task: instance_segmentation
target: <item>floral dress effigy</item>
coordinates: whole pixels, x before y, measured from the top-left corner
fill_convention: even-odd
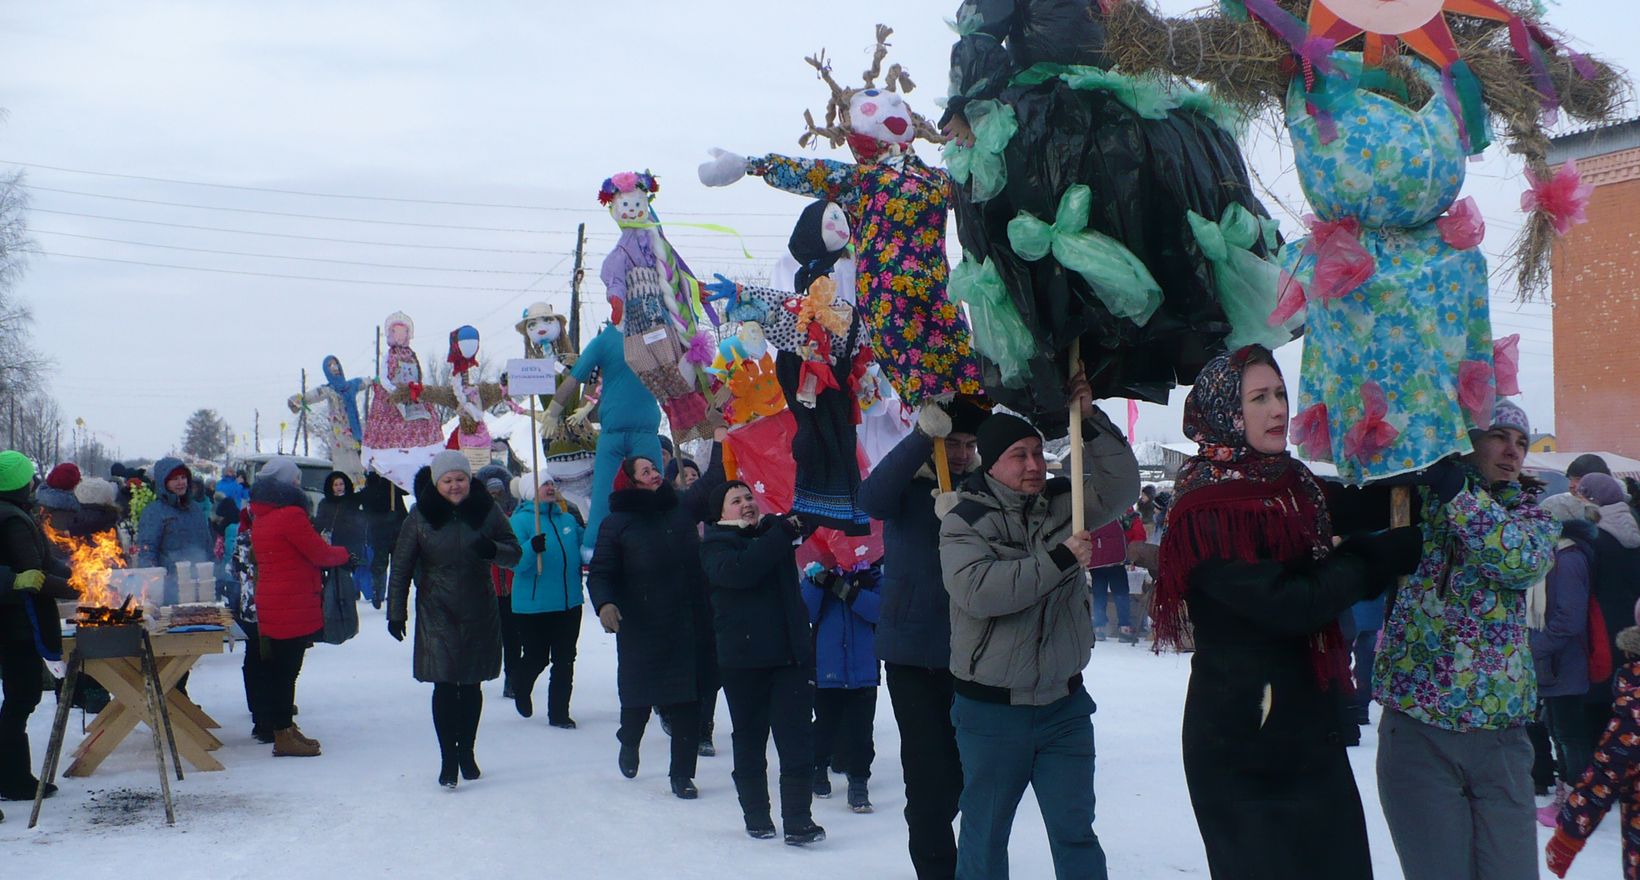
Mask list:
[[[945,171],[929,167],[912,154],[863,165],[829,160],[801,159],[772,154],[750,160],[748,171],[783,191],[836,201],[847,212],[858,252],[858,304],[870,329],[877,361],[906,402],[913,406],[950,393],[981,393],[980,372],[972,353],[969,329],[960,308],[947,298],[946,218],[953,186]]]
[[[1449,454],[1469,452],[1468,429],[1485,426],[1492,411],[1495,389],[1486,259],[1473,242],[1448,232],[1442,214],[1452,208],[1464,182],[1466,158],[1456,118],[1442,95],[1438,76],[1420,64],[1418,70],[1435,94],[1420,110],[1356,87],[1360,56],[1334,53],[1342,76],[1320,84],[1335,92],[1329,109],[1338,134],[1328,143],[1298,80],[1288,97],[1287,122],[1301,183],[1316,216],[1310,236],[1288,244],[1279,255],[1283,268],[1308,294],[1301,388],[1293,437],[1308,458],[1335,462],[1343,479],[1354,484],[1424,468]],[[1353,270],[1371,272],[1364,280],[1336,282]]]

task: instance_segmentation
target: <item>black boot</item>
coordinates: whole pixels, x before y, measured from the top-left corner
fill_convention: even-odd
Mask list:
[[[863,814],[874,812],[869,799],[868,786],[868,777],[851,775],[848,780],[847,799],[848,805],[852,812]]]
[[[832,797],[832,787],[827,766],[823,763],[815,768],[813,780],[813,797],[825,799]]]
[[[533,716],[533,703],[532,694],[527,690],[520,691],[515,690],[509,695],[514,699],[515,707],[520,715],[525,718],[529,718]]]
[[[825,830],[813,822],[811,818],[785,822],[784,840],[787,845],[794,846],[803,846],[824,841],[826,837]]]
[[[674,795],[680,799],[689,800],[698,798],[699,791],[691,779],[674,776],[671,780],[671,789]]]
[[[785,841],[788,845],[801,846],[825,840],[825,830],[814,823],[811,816],[812,793],[812,778],[797,774],[795,777],[783,777],[780,782],[781,807]]]
[[[770,803],[768,795],[766,778],[761,775],[755,777],[737,772],[732,772],[732,776],[742,810],[746,831],[753,839],[768,839],[776,836],[776,830],[770,815]]]
[[[635,746],[630,746],[623,743],[620,747],[618,754],[618,766],[623,776],[629,779],[636,777],[639,767],[639,749]]]
[[[438,780],[440,785],[449,789],[455,789],[458,784],[458,761],[453,753],[446,751],[441,756],[441,768]]]
[[[480,778],[481,773],[474,756],[475,741],[482,711],[482,693],[478,685],[463,685],[461,705],[462,713],[461,722],[463,726],[461,741],[457,750],[457,756],[462,778],[470,781]]]

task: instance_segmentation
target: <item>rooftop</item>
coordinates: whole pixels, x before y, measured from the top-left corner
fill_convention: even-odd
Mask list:
[[[1551,138],[1547,159],[1549,165],[1557,165],[1570,160],[1578,160],[1640,148],[1640,117],[1584,128]]]

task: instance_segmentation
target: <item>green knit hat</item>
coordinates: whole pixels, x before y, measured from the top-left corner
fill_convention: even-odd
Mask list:
[[[27,487],[33,480],[36,470],[34,463],[20,452],[9,450],[0,453],[0,492],[10,492]]]

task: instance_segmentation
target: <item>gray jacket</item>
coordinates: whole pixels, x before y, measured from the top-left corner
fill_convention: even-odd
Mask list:
[[[1068,695],[1070,682],[1087,664],[1093,644],[1090,601],[1085,574],[1068,550],[1060,547],[1071,531],[1071,484],[1066,478],[1052,478],[1040,496],[1022,496],[984,474],[974,474],[964,483],[958,504],[942,519],[940,543],[943,580],[950,597],[951,645],[950,669],[958,681],[1007,691],[1011,705],[1047,705]],[[1138,498],[1139,473],[1133,452],[1113,428],[1090,421],[1091,439],[1084,443],[1085,528],[1092,530],[1114,519]]]

